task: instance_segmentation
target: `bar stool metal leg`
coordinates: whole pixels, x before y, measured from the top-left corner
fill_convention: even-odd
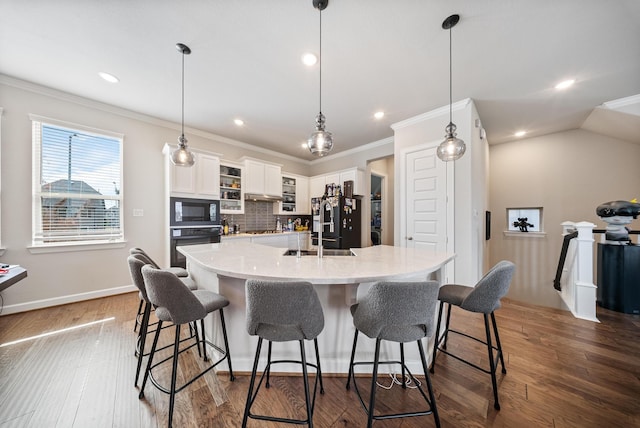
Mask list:
[[[354,335],[352,350],[349,367],[348,377],[346,385],[346,389],[350,391],[350,383],[353,377],[353,379],[354,383],[355,381],[355,377],[353,368],[354,366],[354,361],[355,353],[357,342],[358,335],[358,331],[356,328]]]
[[[507,373],[503,357],[502,349],[499,337],[499,335],[494,312],[492,312],[491,315],[492,322],[494,331],[494,335],[496,340],[496,346],[498,350],[499,354],[499,358],[501,363],[502,369],[502,373],[505,374]]]
[[[496,366],[493,353],[493,349],[491,337],[491,333],[489,323],[489,318],[487,314],[483,314],[484,316],[485,328],[487,345],[490,371],[494,396],[494,407],[496,410],[500,410],[496,377]]]
[[[373,367],[371,388],[369,405],[368,414],[368,418],[367,427],[371,428],[373,423],[374,410],[375,406],[375,395],[377,387],[377,379],[379,359],[380,345],[381,339],[376,339],[375,351],[374,358]]]

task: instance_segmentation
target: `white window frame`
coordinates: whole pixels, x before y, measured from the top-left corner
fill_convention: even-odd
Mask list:
[[[544,230],[543,209],[542,207],[512,207],[506,209],[506,215],[507,229],[503,232],[505,236],[514,237],[523,237],[538,238],[547,236]],[[517,211],[536,211],[538,216],[537,225],[535,225],[536,220],[532,220],[534,227],[528,229],[528,232],[521,232],[518,227],[513,225],[512,217],[511,213]],[[522,213],[515,216],[523,216],[528,217]]]
[[[32,122],[32,212],[32,245],[28,248],[32,253],[82,250],[89,246],[97,246],[107,248],[111,247],[116,248],[123,247],[125,243],[124,236],[124,210],[123,203],[124,199],[123,170],[123,146],[124,134],[104,130],[30,114],[29,117]],[[52,242],[43,242],[42,234],[41,161],[42,125],[48,125],[67,129],[72,132],[76,132],[103,137],[107,137],[119,140],[120,148],[119,152],[120,176],[120,188],[118,194],[108,196],[109,199],[118,201],[120,226],[116,232],[108,236],[87,236],[82,239],[71,239]],[[105,199],[105,195],[100,195],[99,199]],[[82,197],[91,197],[90,195],[82,194]]]

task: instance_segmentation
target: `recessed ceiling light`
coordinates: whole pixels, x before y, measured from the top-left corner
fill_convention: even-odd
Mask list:
[[[521,137],[525,135],[526,135],[527,132],[523,130],[521,130],[514,133],[515,138],[516,137]]]
[[[308,66],[312,66],[316,64],[318,59],[316,55],[312,53],[306,53],[302,55],[301,59],[303,63],[304,64]]]
[[[116,83],[119,82],[119,79],[115,76],[111,74],[104,72],[99,72],[98,75],[103,79],[108,82],[112,83]]]
[[[238,126],[242,126],[244,125],[244,121],[242,119],[236,118],[238,119],[234,119],[234,123]]]
[[[575,83],[575,79],[569,79],[564,81],[563,81],[555,85],[555,89],[561,90],[566,89],[573,85]]]
[[[379,111],[375,113],[374,114],[374,118],[379,120],[383,118],[385,114],[383,111]]]
[[[301,143],[301,148],[306,149],[308,149],[308,143],[305,141]]]

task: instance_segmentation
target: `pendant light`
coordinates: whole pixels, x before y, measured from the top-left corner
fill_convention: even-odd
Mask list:
[[[316,130],[310,136],[307,142],[307,146],[311,153],[321,157],[329,153],[333,147],[332,134],[325,130],[325,117],[322,112],[322,39],[322,12],[328,5],[328,0],[313,0],[312,5],[320,11],[320,35],[319,64],[320,78],[319,113],[316,117]]]
[[[449,30],[449,74],[450,116],[450,121],[445,130],[446,132],[445,139],[439,146],[437,150],[437,157],[446,162],[450,161],[454,161],[462,157],[466,150],[466,147],[464,141],[456,137],[456,126],[452,121],[452,48],[451,29],[459,22],[459,15],[455,14],[445,19],[442,25],[442,29]]]
[[[179,42],[176,46],[177,50],[182,53],[182,112],[181,131],[181,135],[178,139],[178,148],[171,153],[171,160],[174,165],[190,167],[194,165],[195,161],[193,153],[188,150],[187,144],[187,140],[184,134],[184,59],[185,55],[189,55],[191,51],[189,47]]]

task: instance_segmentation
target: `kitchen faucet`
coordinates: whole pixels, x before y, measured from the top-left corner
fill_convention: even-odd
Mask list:
[[[319,210],[320,216],[319,228],[318,235],[318,258],[323,258],[323,231],[325,225],[329,225],[329,232],[332,233],[334,232],[334,212],[333,208],[329,199],[324,199],[320,204]],[[330,222],[324,222],[324,214],[323,209],[327,204],[330,208]]]

